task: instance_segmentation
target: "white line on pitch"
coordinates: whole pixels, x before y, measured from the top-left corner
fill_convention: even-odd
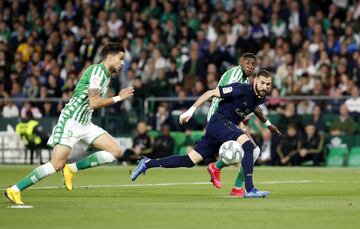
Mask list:
[[[107,188],[119,188],[146,187],[168,186],[176,186],[197,185],[208,185],[212,183],[208,182],[178,182],[176,183],[164,183],[142,184],[135,184],[103,185],[92,185],[74,186],[74,188]],[[256,182],[256,184],[270,185],[275,184],[299,184],[304,183],[302,184],[311,183],[346,183],[359,184],[360,182],[358,181],[347,182],[335,181],[325,181],[305,180],[296,180],[292,181],[268,181]],[[28,189],[36,189],[34,190],[43,189],[56,189],[65,188],[62,186],[41,186],[37,187],[32,187]],[[5,188],[1,188],[0,190],[5,190]],[[225,183],[226,185],[226,182],[222,182]]]

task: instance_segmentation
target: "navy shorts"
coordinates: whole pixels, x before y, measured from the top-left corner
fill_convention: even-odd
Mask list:
[[[244,133],[240,128],[233,123],[229,121],[221,114],[215,113],[211,118],[208,123],[206,127],[206,131],[204,135],[193,149],[201,155],[203,159],[209,158],[218,153],[220,146],[225,142],[231,140],[237,140],[239,136],[243,135]]]

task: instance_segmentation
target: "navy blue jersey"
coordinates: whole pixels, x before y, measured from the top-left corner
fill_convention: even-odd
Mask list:
[[[265,102],[265,98],[259,98],[256,94],[253,85],[237,83],[233,83],[228,85],[219,87],[220,93],[220,97],[224,99],[219,103],[219,108],[216,113],[220,113],[228,120],[236,125],[238,125],[246,116],[254,111],[257,106]]]

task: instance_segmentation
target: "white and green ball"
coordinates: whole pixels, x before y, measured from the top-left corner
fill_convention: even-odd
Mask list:
[[[238,163],[241,161],[244,155],[244,152],[242,146],[237,141],[231,140],[224,143],[220,146],[219,153],[220,158],[226,165],[230,165]]]

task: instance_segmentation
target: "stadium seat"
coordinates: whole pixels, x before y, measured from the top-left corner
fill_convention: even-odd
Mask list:
[[[353,146],[360,146],[360,135],[356,135],[354,136],[353,137],[353,144],[354,142]]]
[[[352,147],[350,153],[351,154],[360,154],[360,146],[354,146],[356,147]]]
[[[331,149],[330,147],[329,154],[330,155],[346,155],[348,152],[347,148],[343,147],[332,147]]]
[[[192,142],[195,143],[196,143],[203,137],[204,133],[203,131],[193,131],[190,137]]]
[[[186,137],[184,133],[183,132],[179,132],[173,131],[175,132],[171,132],[170,135],[174,138],[175,144],[175,152],[177,152],[180,148],[185,143]]]
[[[360,154],[350,154],[349,157],[348,162],[348,166],[353,167],[360,167]]]
[[[148,135],[152,138],[155,139],[161,135],[161,132],[154,130],[150,131],[148,131]]]
[[[326,166],[331,167],[340,167],[344,165],[344,155],[336,154],[332,154],[334,155],[329,154],[326,159]]]
[[[347,154],[347,148],[341,147],[343,148],[339,148],[333,147],[335,148],[330,148],[329,153],[326,159],[326,166],[331,167],[339,167],[344,166],[345,158]]]
[[[348,166],[355,167],[360,167],[360,147],[358,146],[359,147],[354,147],[351,149],[348,161]]]
[[[181,146],[178,152],[179,153],[177,154],[182,156],[187,154],[186,151],[186,146]]]

